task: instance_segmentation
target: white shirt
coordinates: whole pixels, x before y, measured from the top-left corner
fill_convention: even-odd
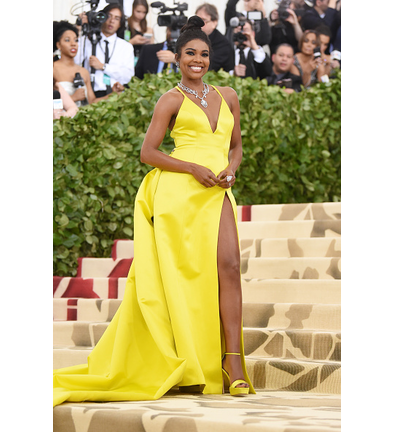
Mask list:
[[[96,56],[101,63],[105,64],[105,40],[108,40],[109,53],[110,59],[104,71],[100,70],[95,70],[95,81],[93,91],[97,91],[106,90],[106,85],[104,82],[104,73],[110,77],[110,86],[112,87],[116,81],[122,84],[127,84],[134,75],[134,52],[133,45],[126,41],[120,38],[115,34],[107,38],[102,32],[101,39],[96,46]],[[84,66],[90,73],[89,58],[92,54],[92,45],[88,37],[85,36],[80,38],[78,51],[74,62],[80,66],[85,58]]]
[[[266,53],[265,52],[263,48],[264,47],[258,46],[260,47],[256,50],[251,50],[252,53],[254,57],[254,59],[257,63],[261,63],[264,61]],[[239,64],[240,60],[240,54],[239,50],[236,46],[235,49],[235,65]],[[244,49],[244,53],[246,60],[250,49],[250,47],[245,47]]]
[[[254,59],[257,63],[261,63],[264,61],[266,54],[262,47],[261,46],[256,50],[251,50],[252,53],[254,57]],[[234,46],[235,52],[235,65],[238,65],[240,62],[240,53],[238,47]],[[250,47],[245,47],[244,50],[244,55],[247,60],[247,58],[250,49]],[[229,71],[229,75],[234,75],[234,70]]]

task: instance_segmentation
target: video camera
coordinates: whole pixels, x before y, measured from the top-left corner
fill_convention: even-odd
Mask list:
[[[107,14],[102,11],[96,11],[100,0],[86,0],[86,3],[90,3],[91,7],[90,11],[86,12],[88,23],[82,24],[81,18],[79,16],[76,21],[76,25],[82,26],[82,34],[83,36],[87,35],[90,40],[94,43],[97,43],[100,39],[100,34],[102,25],[108,18]],[[106,0],[107,4],[112,1]]]
[[[164,3],[159,1],[151,3],[151,7],[156,8],[161,8],[158,17],[158,26],[163,27],[167,27],[171,29],[170,41],[168,45],[168,50],[175,52],[175,44],[180,34],[180,30],[187,22],[187,17],[183,14],[188,8],[188,3],[178,3],[174,0],[173,1],[175,7],[171,8],[166,6]],[[174,12],[171,14],[164,14],[167,12]],[[177,16],[176,11],[180,13]]]

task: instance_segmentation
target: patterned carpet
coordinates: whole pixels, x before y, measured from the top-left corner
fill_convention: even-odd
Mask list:
[[[238,206],[238,222],[241,250],[245,352],[249,375],[258,393],[244,398],[232,398],[227,395],[185,395],[173,390],[157,402],[91,403],[66,403],[54,408],[54,432],[142,431],[146,432],[223,431],[328,431],[340,430],[341,348],[340,268],[341,242],[341,203]],[[86,363],[87,357],[107,327],[122,300],[127,272],[134,255],[133,240],[119,240],[114,243],[111,258],[80,258],[77,278],[54,277],[54,368]]]

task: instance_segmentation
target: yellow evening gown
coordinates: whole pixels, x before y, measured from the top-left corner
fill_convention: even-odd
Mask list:
[[[205,188],[190,174],[168,172],[155,168],[146,175],[136,196],[134,214],[135,232],[134,259],[128,275],[123,301],[107,329],[89,356],[87,364],[54,370],[54,406],[66,401],[156,400],[175,386],[204,385],[204,394],[220,394],[223,390],[221,361],[224,347],[219,310],[219,296],[217,262],[217,246],[220,216],[226,192],[232,205],[236,222],[236,204],[231,191],[218,186]],[[176,142],[171,157],[207,166],[217,175],[228,165],[228,154],[234,119],[229,107],[218,90],[222,98],[216,131],[212,130],[206,113],[177,87],[184,96],[171,136]],[[246,371],[244,355],[242,365],[251,393],[255,393]],[[240,339],[243,353],[243,337]]]

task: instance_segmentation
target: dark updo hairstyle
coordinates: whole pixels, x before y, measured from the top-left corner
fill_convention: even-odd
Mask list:
[[[75,33],[77,37],[79,36],[77,28],[73,25],[67,21],[54,21],[53,24],[53,51],[54,53],[57,49],[56,43],[59,42],[62,36],[67,30],[71,30]]]
[[[178,56],[181,56],[181,50],[186,44],[192,40],[198,39],[206,43],[209,49],[210,58],[212,54],[212,48],[210,40],[208,36],[201,29],[206,23],[199,17],[195,15],[190,17],[185,25],[180,29],[180,35],[177,40],[175,47],[175,51]]]

